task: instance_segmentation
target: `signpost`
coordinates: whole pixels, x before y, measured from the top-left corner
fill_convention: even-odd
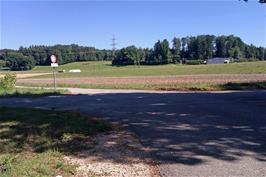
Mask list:
[[[54,84],[54,90],[56,90],[56,75],[55,68],[58,67],[58,63],[56,63],[56,56],[55,55],[51,55],[50,57],[51,61],[51,67],[53,68],[53,72]]]

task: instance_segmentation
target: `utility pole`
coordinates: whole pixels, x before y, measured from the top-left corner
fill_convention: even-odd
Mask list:
[[[115,57],[116,45],[117,45],[115,35],[113,34],[112,42],[111,47],[112,45],[112,59],[113,61]]]

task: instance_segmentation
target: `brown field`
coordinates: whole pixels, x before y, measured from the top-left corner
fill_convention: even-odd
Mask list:
[[[99,77],[65,78],[58,78],[56,83],[62,84],[66,84],[81,85],[85,84],[92,85],[115,85],[120,84],[118,85],[129,84],[157,84],[190,83],[219,83],[238,82],[236,83],[245,82],[262,82],[266,81],[266,74],[217,74],[211,75],[192,75],[170,76],[156,76],[134,77]],[[29,78],[27,79],[23,79],[20,77],[22,79],[18,79],[18,83],[29,84],[49,84],[53,82],[53,78],[33,79]]]

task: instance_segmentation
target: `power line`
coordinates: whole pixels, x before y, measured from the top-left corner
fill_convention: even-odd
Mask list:
[[[115,35],[113,34],[112,42],[111,47],[112,45],[112,56],[114,60],[115,57],[115,53],[117,44],[116,41]]]

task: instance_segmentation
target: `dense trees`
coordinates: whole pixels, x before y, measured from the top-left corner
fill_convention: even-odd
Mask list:
[[[130,47],[123,48],[116,53],[116,57],[113,61],[113,64],[116,65],[128,65],[139,64],[141,59],[141,52],[134,46],[128,46]]]
[[[203,60],[207,60],[213,57],[232,58],[238,60],[266,60],[266,49],[262,47],[257,47],[253,45],[247,45],[238,37],[232,35],[226,36],[200,35],[198,36],[191,36],[180,38],[174,37],[171,44],[166,39],[157,41],[154,45],[152,49],[146,48],[145,49],[134,46],[129,46],[116,51],[115,56],[113,56],[111,50],[102,50],[91,47],[87,47],[79,46],[74,44],[70,45],[40,46],[21,47],[17,50],[4,49],[0,51],[0,67],[9,67],[13,70],[25,70],[30,69],[36,65],[50,65],[50,60],[49,58],[51,54],[57,55],[58,64],[63,64],[76,61],[87,61],[108,60],[112,60],[113,65],[154,64],[164,64],[188,61],[195,63],[202,63]]]
[[[186,46],[187,46],[187,54],[183,57],[185,58],[193,60],[197,59],[198,60],[205,60],[212,57],[214,54],[213,55],[214,47],[214,39],[215,37],[211,35],[199,35],[201,36],[193,37],[187,37],[186,40],[182,40],[187,44],[182,44]]]
[[[266,0],[259,0],[260,3],[266,3]],[[243,0],[246,2],[248,2],[248,0]]]
[[[57,59],[59,64],[63,64],[72,62],[77,61],[86,61],[107,60],[111,60],[111,51],[107,50],[100,50],[93,47],[84,47],[73,44],[71,45],[65,45],[45,46],[31,46],[28,48],[24,48],[22,47],[17,51],[27,56],[31,56],[34,58],[38,65],[41,65],[50,64],[49,56],[53,54],[57,55]]]
[[[221,36],[217,37],[215,42],[216,44],[216,56],[222,57],[226,57],[226,48],[225,44],[226,44],[225,38],[224,36]]]
[[[147,61],[150,64],[167,64],[171,62],[171,58],[172,58],[169,46],[169,42],[165,39],[162,41],[160,41],[160,40],[155,43],[152,53],[152,56],[149,57]]]
[[[200,35],[198,36],[184,37],[180,39],[175,37],[172,41],[172,48],[169,43],[165,38],[163,41],[157,41],[152,49],[148,50],[149,49],[137,49],[141,53],[145,53],[144,58],[140,59],[142,64],[161,64],[176,63],[182,61],[190,61],[186,63],[203,63],[204,60],[207,60],[213,57],[230,58],[236,61],[243,60],[266,60],[265,53],[266,49],[262,47],[256,47],[253,45],[248,45],[243,42],[240,38],[232,35],[226,36],[219,36],[217,37],[213,35]],[[123,61],[123,56],[118,53],[118,54],[113,62],[114,65],[119,64],[125,65],[126,62],[120,62]],[[127,50],[127,48],[123,48],[122,51]],[[129,64],[136,64],[136,62],[132,62]]]
[[[63,64],[72,62],[77,61],[82,61],[105,60],[112,60],[112,55],[110,50],[100,50],[93,47],[84,47],[73,44],[71,45],[66,45],[44,46],[31,46],[27,48],[23,47],[20,47],[19,50],[12,50],[6,49],[0,50],[0,60],[9,61],[5,64],[9,67],[14,70],[22,70],[31,69],[35,64],[40,65],[50,65],[50,58],[49,60],[50,55],[54,54],[57,56],[57,60],[59,64]]]
[[[181,44],[181,40],[178,38],[174,37],[173,42],[172,40],[173,44],[172,51],[173,57],[172,55],[173,59],[173,63],[175,63],[179,61],[180,59],[180,54]]]
[[[33,58],[32,56],[25,56],[21,53],[10,53],[6,59],[6,66],[10,68],[12,70],[29,70],[33,68],[35,66],[36,62]]]

